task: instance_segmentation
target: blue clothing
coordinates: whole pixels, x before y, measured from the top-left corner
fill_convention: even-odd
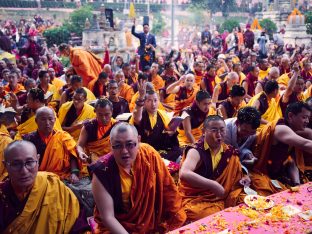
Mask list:
[[[149,44],[153,45],[154,48],[156,48],[156,39],[154,35],[150,34],[151,33],[145,34],[144,32],[140,33],[136,33],[135,31],[135,27],[133,24],[132,28],[131,33],[140,40],[140,45],[138,49],[138,53],[141,57],[144,54],[145,50],[145,45],[149,45]]]

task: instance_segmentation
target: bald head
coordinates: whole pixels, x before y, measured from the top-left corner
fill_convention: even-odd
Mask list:
[[[53,131],[54,125],[56,120],[54,112],[51,108],[47,107],[41,107],[36,111],[36,115],[35,120],[38,126],[38,131],[45,136],[49,136]]]
[[[138,134],[137,130],[134,126],[130,124],[125,122],[120,122],[122,123],[119,123],[113,127],[110,133],[110,139],[112,143],[113,141],[113,140],[117,134],[128,132],[130,132],[133,137],[133,138],[137,139],[138,138]]]
[[[36,118],[38,118],[44,114],[54,115],[53,109],[52,109],[48,107],[44,106],[45,107],[42,107],[38,109],[37,108],[36,114]]]
[[[37,150],[34,144],[31,142],[23,140],[18,140],[20,141],[14,141],[12,142],[5,148],[4,153],[4,159],[6,162],[11,161],[16,157],[14,156],[25,156],[26,158],[25,150],[26,148],[29,153],[30,151],[32,156],[33,154],[34,159],[37,159]]]
[[[235,85],[238,84],[239,84],[239,77],[237,73],[235,72],[230,72],[227,77],[227,83],[230,88]]]
[[[278,67],[271,67],[269,73],[269,78],[272,79],[277,80],[275,79],[279,78],[280,72]]]

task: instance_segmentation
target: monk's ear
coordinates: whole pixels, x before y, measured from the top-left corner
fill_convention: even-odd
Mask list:
[[[142,136],[138,135],[138,143],[142,142],[141,141],[141,137]]]
[[[40,158],[40,154],[37,154],[37,160],[41,159]]]

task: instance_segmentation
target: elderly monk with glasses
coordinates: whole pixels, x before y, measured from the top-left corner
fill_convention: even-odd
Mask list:
[[[140,138],[135,127],[127,123],[122,122],[118,124],[110,132],[111,152],[101,158],[89,168],[93,172],[92,189],[96,206],[94,216],[98,225],[95,233],[156,233],[154,232],[164,233],[182,226],[186,218],[185,212],[182,208],[182,201],[174,182],[159,154],[156,150],[147,144],[140,143]]]
[[[8,179],[0,184],[0,233],[67,233],[71,232],[75,233],[79,233],[86,230],[87,223],[83,221],[78,201],[74,194],[60,180],[58,176],[52,173],[46,172],[38,172],[39,155],[35,147],[31,142],[25,141],[14,141],[8,145],[4,152],[4,164],[8,172]]]

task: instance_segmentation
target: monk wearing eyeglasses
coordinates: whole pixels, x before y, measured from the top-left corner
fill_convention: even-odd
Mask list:
[[[224,120],[219,116],[213,115],[207,117],[204,123],[203,137],[195,144],[186,148],[182,161],[182,165],[180,171],[180,179],[179,188],[183,201],[183,206],[187,215],[188,221],[195,221],[222,210],[230,206],[234,206],[238,203],[242,201],[243,196],[241,183],[244,184],[243,180],[250,179],[243,176],[242,170],[237,151],[232,147],[224,143],[226,127]]]
[[[111,152],[101,158],[94,164],[89,167],[93,173],[92,188],[96,205],[94,216],[98,225],[95,233],[117,233],[121,234],[128,233],[164,233],[182,226],[186,218],[185,212],[182,208],[181,198],[175,185],[167,169],[158,152],[148,145],[140,142],[140,138],[135,127],[127,123],[122,122],[116,125],[112,130],[110,134],[111,146]]]
[[[83,221],[83,216],[80,212],[79,203],[73,192],[62,183],[57,175],[47,172],[38,172],[39,162],[39,156],[35,147],[31,142],[25,141],[14,141],[8,145],[4,152],[4,164],[8,172],[9,178],[0,185],[0,233],[59,233],[59,234],[72,232],[79,233],[85,231],[87,227],[87,223]]]

